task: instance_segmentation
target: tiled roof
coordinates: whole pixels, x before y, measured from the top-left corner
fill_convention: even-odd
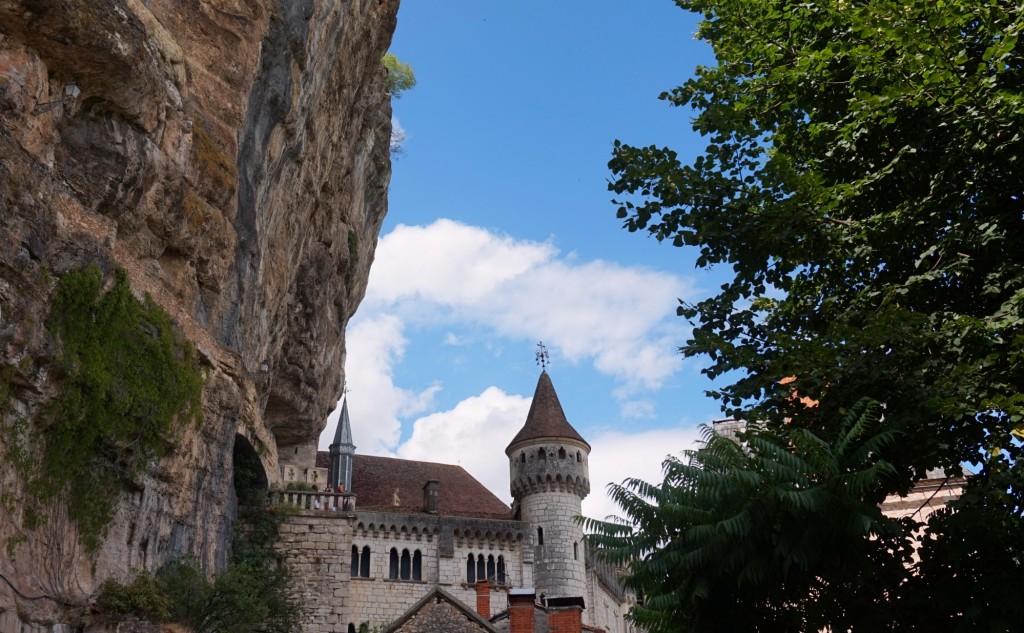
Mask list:
[[[446,464],[356,454],[353,461],[352,492],[357,496],[357,509],[405,512],[424,512],[423,501],[423,489],[428,480],[434,479],[439,482],[438,510],[441,515],[502,519],[511,519],[511,509],[465,470],[461,466]],[[329,463],[329,454],[321,450],[317,456],[317,464]],[[399,506],[393,506],[393,494],[398,488]]]
[[[510,454],[517,443],[544,438],[560,438],[571,439],[581,442],[589,448],[589,444],[584,439],[568,422],[559,401],[550,378],[545,370],[541,372],[527,418],[522,428],[506,449],[506,454]]]

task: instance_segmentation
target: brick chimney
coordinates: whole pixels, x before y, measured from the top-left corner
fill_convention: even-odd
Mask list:
[[[568,597],[566,598],[551,598],[547,600],[548,614],[548,627],[549,633],[582,633],[582,611],[585,605],[583,597]]]
[[[509,633],[534,633],[534,606],[536,598],[533,588],[518,588],[509,591],[509,618],[510,624]]]
[[[485,619],[490,619],[490,586],[488,581],[486,579],[476,581],[476,607],[478,614]]]

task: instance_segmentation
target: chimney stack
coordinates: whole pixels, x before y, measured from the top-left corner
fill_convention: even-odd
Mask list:
[[[476,608],[478,613],[483,619],[490,619],[490,588],[488,580],[484,579],[476,581],[475,585],[476,589]]]
[[[533,588],[518,588],[509,591],[509,618],[510,624],[509,633],[534,633],[535,594]]]
[[[438,514],[439,480],[432,479],[427,481],[423,489],[424,497],[424,509],[427,513],[434,514]]]
[[[549,633],[582,633],[582,611],[585,607],[583,597],[567,597],[565,598],[551,598],[547,599],[548,615],[548,627]]]

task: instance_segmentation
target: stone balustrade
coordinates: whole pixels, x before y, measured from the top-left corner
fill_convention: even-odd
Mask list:
[[[287,505],[292,506],[302,511],[354,514],[356,506],[356,495],[349,493],[318,492],[295,490],[276,490],[270,492],[271,505]]]

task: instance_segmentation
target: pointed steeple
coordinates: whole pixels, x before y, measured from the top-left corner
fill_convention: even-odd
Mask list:
[[[347,396],[342,403],[342,408],[337,425],[333,443],[329,447],[330,461],[329,482],[332,489],[336,489],[339,484],[343,485],[346,491],[352,491],[352,466],[354,454],[356,448],[352,440],[351,424],[347,406]]]
[[[342,408],[332,445],[353,445],[351,429],[351,424],[347,407],[347,396],[342,403]]]
[[[515,449],[517,444],[534,441],[542,438],[561,439],[571,439],[583,443],[589,449],[590,445],[583,438],[571,425],[567,420],[559,401],[550,378],[546,371],[542,371],[537,384],[529,412],[525,423],[506,449],[506,455],[510,455]]]

